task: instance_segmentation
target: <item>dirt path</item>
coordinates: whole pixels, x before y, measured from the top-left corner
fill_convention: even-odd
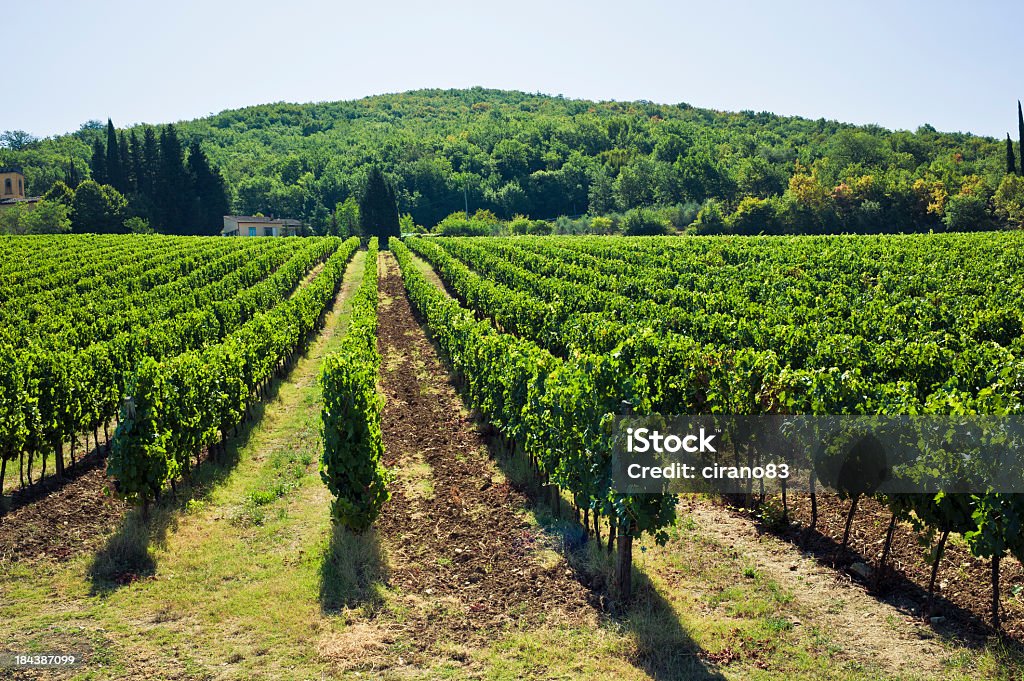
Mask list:
[[[748,562],[795,595],[794,605],[807,617],[800,626],[818,626],[828,633],[830,643],[839,648],[836,652],[842,658],[863,661],[893,674],[912,677],[943,678],[943,660],[951,655],[930,629],[907,613],[874,597],[836,571],[821,565],[789,543],[767,534],[760,533],[750,520],[736,516],[725,509],[699,497],[683,497],[680,511],[693,519],[701,531],[714,538],[722,547],[736,551]]]
[[[416,631],[416,643],[425,648],[440,640],[483,643],[498,630],[531,622],[596,624],[596,616],[588,601],[590,594],[574,580],[564,559],[545,545],[544,536],[523,517],[527,499],[508,484],[488,455],[486,443],[462,405],[428,339],[412,313],[397,266],[389,252],[381,256],[379,347],[383,358],[381,383],[386,399],[382,425],[387,465],[398,472],[392,498],[379,519],[379,533],[388,549],[391,585],[420,604],[407,626]],[[433,613],[440,608],[445,614],[439,618]]]
[[[962,537],[953,534],[946,546],[937,577],[934,614],[943,618],[938,630],[944,634],[955,629],[967,638],[982,640],[990,636],[991,578],[991,561],[973,557]],[[922,614],[927,600],[927,586],[932,567],[928,560],[929,549],[921,544],[922,536],[909,522],[897,523],[888,562],[889,573],[883,587],[885,600]],[[817,558],[831,565],[844,531],[849,502],[832,495],[819,495],[816,531],[806,538],[805,530],[811,523],[810,503],[806,498],[796,497],[791,504],[792,525],[777,536],[814,552]],[[874,567],[879,561],[891,513],[890,509],[876,499],[866,498],[859,503],[855,522],[850,535],[849,552],[837,568],[842,569],[854,562],[862,562]],[[1002,560],[1000,580],[1002,588],[1001,604],[1003,632],[1020,644],[1024,639],[1024,599],[1018,597],[1024,587],[1024,566],[1010,555]]]

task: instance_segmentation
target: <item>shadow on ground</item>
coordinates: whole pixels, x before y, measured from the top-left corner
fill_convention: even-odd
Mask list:
[[[157,566],[152,547],[165,547],[167,535],[177,527],[178,519],[192,500],[205,501],[216,487],[222,484],[237,466],[241,452],[250,442],[263,418],[268,403],[276,399],[281,385],[290,376],[290,369],[283,376],[275,378],[269,385],[263,398],[251,407],[250,416],[224,443],[221,451],[209,452],[191,472],[191,479],[179,484],[175,492],[164,491],[160,498],[152,504],[147,515],[141,508],[133,508],[124,515],[117,529],[95,553],[87,569],[91,595],[107,595],[135,581],[154,576]]]
[[[335,615],[344,609],[365,606],[373,608],[383,605],[384,601],[382,590],[386,586],[387,568],[376,531],[371,529],[361,534],[357,534],[338,524],[332,523],[331,537],[322,559],[320,576],[319,597],[322,613]]]
[[[0,516],[31,504],[42,502],[51,494],[72,484],[91,471],[105,464],[109,447],[106,444],[92,447],[72,465],[69,459],[62,478],[53,473],[20,488],[6,493],[0,492]],[[17,475],[19,471],[10,466],[17,460],[8,463],[8,475]]]
[[[759,533],[772,535],[791,544],[823,567],[848,574],[850,566],[859,563],[875,568],[877,560],[850,546],[843,549],[840,542],[817,529],[767,520],[754,512],[749,518]],[[945,640],[974,649],[986,648],[994,632],[988,622],[970,610],[951,601],[937,592],[934,596],[933,613],[942,617],[935,623],[929,623],[933,632]],[[881,579],[876,584],[874,575],[871,580],[853,579],[861,582],[876,598],[889,604],[907,616],[926,621],[925,612],[929,598],[927,589],[911,579],[889,562]],[[1024,657],[1024,643],[1007,635],[1004,639],[1005,644],[1019,656]],[[726,509],[735,508],[724,503]],[[778,514],[766,514],[773,518]]]

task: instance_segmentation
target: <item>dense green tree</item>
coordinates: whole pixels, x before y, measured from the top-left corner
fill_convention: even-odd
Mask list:
[[[16,151],[20,151],[26,149],[40,140],[26,131],[18,130],[10,130],[0,133],[0,147],[4,147]]]
[[[66,185],[73,189],[79,185],[82,179],[79,171],[75,164],[75,160],[72,158],[69,162],[63,181]]]
[[[377,236],[381,241],[382,248],[386,247],[388,236],[399,236],[399,211],[394,191],[378,166],[372,166],[367,173],[366,184],[359,203],[359,214],[364,233],[368,235]]]
[[[1016,174],[1016,169],[1015,154],[1012,141],[1008,132],[1007,134],[1006,141],[1006,172],[1009,174]],[[1024,163],[1023,159],[1021,163]]]
[[[141,171],[138,177],[138,188],[141,193],[151,199],[155,199],[157,190],[157,178],[159,174],[160,162],[160,151],[156,131],[152,126],[146,126],[143,133],[143,139],[140,157],[138,161]]]
[[[107,127],[107,139],[105,153],[105,164],[107,177],[106,184],[109,184],[122,193],[127,189],[118,136],[111,119],[108,118]]]
[[[90,119],[81,124],[78,133],[83,133],[98,132],[104,130],[105,127],[101,120],[95,119]]]
[[[82,183],[75,192],[72,204],[71,218],[72,228],[75,233],[121,233],[125,231],[123,224],[127,202],[123,195],[110,185],[101,185],[91,180]]]
[[[703,205],[698,213],[694,226],[695,229],[698,234],[715,234],[722,233],[726,227],[726,215],[721,201],[712,198]]]
[[[624,234],[628,236],[654,236],[668,233],[668,224],[652,210],[645,208],[637,208],[629,211],[625,214],[622,224]]]
[[[90,164],[91,172],[91,179],[98,183],[105,183],[108,178],[106,156],[106,151],[101,141],[97,138],[93,143],[92,148],[92,155]]]
[[[959,194],[950,198],[946,206],[943,223],[949,231],[974,231],[989,228],[989,215],[984,197],[974,194]]]
[[[248,177],[242,180],[237,187],[235,203],[235,209],[238,213],[252,215],[259,213],[264,214],[271,212],[269,206],[269,198],[281,184],[273,178],[264,176]]]
[[[737,192],[742,196],[749,196],[764,198],[784,192],[788,181],[787,173],[780,168],[761,156],[752,156],[739,162],[736,169]]]
[[[68,206],[57,201],[42,200],[33,205],[23,204],[0,210],[0,234],[50,234],[65,233],[69,231],[71,225],[69,216],[70,210]]]
[[[70,209],[73,203],[74,197],[74,191],[66,182],[59,181],[54,183],[51,187],[43,196],[44,200],[62,204]]]
[[[177,234],[193,234],[193,222],[196,209],[196,201],[192,191],[190,178],[183,162],[183,149],[175,127],[167,124],[161,131],[159,145],[159,161],[156,174],[154,203],[156,208],[156,229],[164,233]]]
[[[123,184],[119,191],[126,194],[135,191],[136,187],[135,181],[136,179],[133,170],[128,138],[123,130],[118,133],[118,148]]]
[[[128,233],[137,234],[150,234],[154,232],[146,219],[138,216],[133,216],[128,218],[124,222],[124,228]]]
[[[654,174],[655,164],[646,157],[642,157],[622,168],[614,184],[617,205],[622,210],[654,204],[655,190],[655,178]]]
[[[1007,223],[1009,227],[1017,229],[1024,229],[1024,177],[1016,175],[1006,175],[993,195],[993,202],[996,216]]]
[[[144,191],[144,180],[145,174],[144,169],[145,163],[140,142],[136,132],[133,128],[128,138],[128,144],[124,145],[128,152],[131,182],[133,191],[138,192]]]
[[[360,234],[360,222],[359,205],[355,198],[350,196],[343,202],[337,203],[331,219],[329,234],[336,236],[344,237]]]
[[[463,211],[458,211],[446,217],[434,227],[434,233],[443,236],[490,236],[496,234],[498,226],[492,215],[478,213],[468,217]]]
[[[598,215],[606,214],[615,211],[615,202],[614,183],[609,173],[603,168],[598,168],[592,173],[588,196],[589,211]]]
[[[44,234],[67,233],[71,230],[70,209],[66,204],[43,200],[36,203],[32,209],[26,211],[22,219],[22,228],[26,234]]]
[[[208,159],[197,140],[189,147],[188,168],[196,203],[194,223],[195,233],[214,235],[219,234],[223,221],[223,216],[229,212],[229,203],[222,176],[211,167]]]
[[[676,162],[681,174],[682,185],[686,198],[699,203],[710,197],[722,198],[731,196],[731,189],[732,180],[718,161],[707,151],[702,150],[691,154]]]
[[[507,181],[529,174],[531,149],[521,141],[514,139],[503,139],[495,145],[491,155],[494,159],[496,167],[502,178]]]
[[[767,234],[775,234],[782,231],[779,218],[779,203],[777,197],[770,199],[763,199],[752,196],[748,196],[741,200],[735,212],[726,218],[725,223],[727,230],[733,233],[744,235]]]

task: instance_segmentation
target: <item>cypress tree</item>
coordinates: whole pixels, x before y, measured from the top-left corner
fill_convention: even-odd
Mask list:
[[[123,186],[118,188],[124,195],[134,191],[134,174],[132,170],[129,145],[124,131],[120,131],[118,135],[119,163],[121,169]]]
[[[164,231],[173,234],[191,234],[192,203],[194,196],[191,191],[189,179],[183,163],[183,149],[172,123],[162,129],[159,142],[160,152],[159,169],[156,184],[156,204]]]
[[[93,143],[93,150],[90,165],[92,179],[101,184],[107,183],[108,179],[105,150],[101,141],[97,138]]]
[[[363,227],[364,234],[378,236],[381,248],[386,248],[388,237],[400,235],[398,207],[394,190],[386,180],[378,166],[372,166],[368,172],[366,186],[359,205],[360,221]]]
[[[65,184],[71,188],[72,190],[77,188],[81,181],[80,173],[79,172],[75,165],[74,159],[72,158],[65,174]]]
[[[136,193],[143,194],[144,180],[144,173],[143,169],[144,163],[140,143],[135,131],[133,129],[130,134],[128,147],[130,159],[131,175],[133,183],[133,189]]]
[[[159,174],[160,162],[159,146],[154,128],[146,127],[144,131],[140,162],[141,166],[141,174],[139,180],[139,190],[152,204],[156,198],[156,179]]]
[[[219,171],[213,168],[197,140],[190,145],[188,157],[188,168],[196,204],[194,232],[203,235],[215,235],[220,233],[223,217],[229,210],[228,199],[224,181]]]
[[[1018,118],[1019,140],[1022,150],[1024,150],[1024,112],[1022,112],[1021,102],[1018,99]],[[1024,176],[1024,157],[1022,157],[1021,162],[1018,168],[1018,172]]]
[[[1013,143],[1010,137],[1009,133],[1007,133],[1006,140],[1006,170],[1007,174],[1016,174],[1016,168],[1015,155],[1013,147]]]
[[[124,192],[124,176],[121,161],[121,157],[117,134],[111,120],[108,117],[107,132],[106,161],[107,183],[113,186],[119,191]]]

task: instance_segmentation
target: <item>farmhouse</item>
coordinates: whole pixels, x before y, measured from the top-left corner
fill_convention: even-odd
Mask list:
[[[301,234],[302,224],[299,220],[257,216],[224,215],[224,226],[221,232],[222,236],[297,236]]]
[[[27,204],[31,205],[39,201],[41,197],[25,197],[25,180],[21,166],[8,166],[0,168],[0,208]]]

